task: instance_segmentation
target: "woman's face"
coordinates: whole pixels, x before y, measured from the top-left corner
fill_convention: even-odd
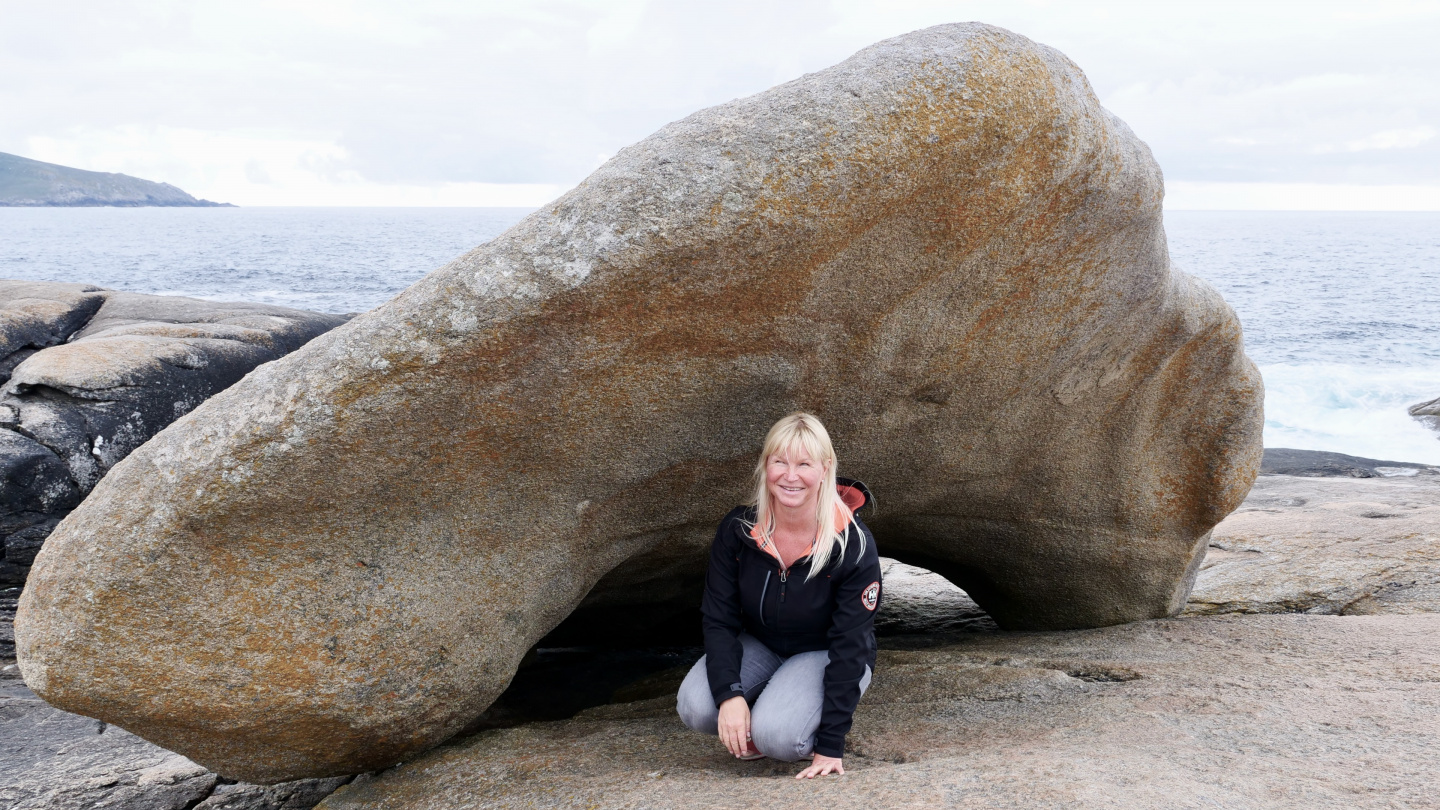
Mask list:
[[[813,509],[818,499],[819,490],[825,471],[821,463],[811,458],[802,448],[798,446],[768,457],[766,467],[766,477],[768,493],[774,506],[792,509],[805,507]]]

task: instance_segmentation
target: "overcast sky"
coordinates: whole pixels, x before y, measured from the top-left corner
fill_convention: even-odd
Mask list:
[[[949,2],[832,0],[638,1],[284,0],[43,2],[0,0],[0,150],[42,160],[170,182],[198,196],[246,205],[539,205],[577,182],[617,150],[676,118],[831,65],[874,41],[938,23],[977,20],[1002,26],[1062,50],[1086,72],[1102,101],[1151,145],[1166,175],[1170,207],[1440,209],[1440,2],[1358,1]]]

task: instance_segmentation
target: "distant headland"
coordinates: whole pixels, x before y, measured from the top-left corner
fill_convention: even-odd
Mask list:
[[[122,174],[88,171],[37,161],[6,153],[0,153],[0,207],[92,207],[105,206],[128,207],[156,206],[171,207],[234,207],[227,203],[218,203],[196,198],[174,186],[145,180]]]

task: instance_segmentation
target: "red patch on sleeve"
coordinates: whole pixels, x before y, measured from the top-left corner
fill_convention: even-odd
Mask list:
[[[868,585],[862,593],[861,598],[862,604],[867,610],[874,611],[878,604],[880,589],[880,583],[877,581]]]

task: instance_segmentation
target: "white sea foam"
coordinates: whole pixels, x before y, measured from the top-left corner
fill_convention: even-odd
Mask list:
[[[1328,364],[1277,364],[1260,366],[1266,387],[1265,446],[1333,451],[1377,459],[1440,464],[1440,434],[1430,430],[1408,414],[1407,406],[1440,396],[1440,367],[1421,368]]]

